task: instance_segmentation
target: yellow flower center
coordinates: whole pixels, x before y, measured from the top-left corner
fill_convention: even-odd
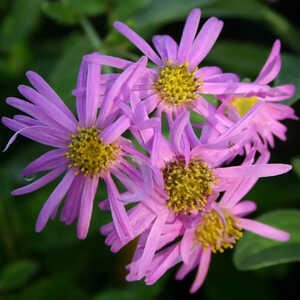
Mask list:
[[[92,178],[95,174],[99,174],[103,170],[107,170],[110,163],[117,159],[116,153],[121,149],[118,146],[112,143],[110,144],[104,144],[101,138],[98,137],[100,130],[95,128],[78,128],[78,134],[72,134],[72,138],[71,142],[67,147],[70,151],[65,153],[66,157],[71,160],[69,167],[74,167],[78,168],[78,172],[84,173],[84,177],[89,174]]]
[[[213,174],[211,169],[209,169],[206,163],[198,159],[192,159],[187,167],[185,167],[185,160],[178,160],[168,163],[162,171],[164,181],[164,185],[169,197],[167,201],[167,206],[171,208],[174,213],[182,212],[186,214],[196,209],[201,210],[205,207],[207,201],[207,197],[212,194],[212,185],[216,179]]]
[[[241,227],[237,223],[236,221],[228,212],[224,211],[224,218],[223,220],[216,210],[213,210],[209,212],[204,212],[202,222],[198,226],[195,231],[194,237],[195,241],[202,244],[203,249],[210,248],[213,253],[219,252],[223,253],[225,249],[229,248],[233,248],[233,246],[243,235]]]
[[[201,90],[200,86],[204,83],[201,80],[196,78],[195,75],[197,69],[191,72],[188,69],[188,61],[183,64],[176,65],[171,62],[173,61],[168,61],[166,66],[162,67],[158,76],[154,84],[154,88],[158,93],[162,101],[166,103],[169,106],[177,106],[189,103],[197,98],[197,92]]]
[[[241,117],[245,115],[259,100],[257,97],[253,96],[254,97],[244,97],[234,98],[231,102],[231,103],[235,108]]]

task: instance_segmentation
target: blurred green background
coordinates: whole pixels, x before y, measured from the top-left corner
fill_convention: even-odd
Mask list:
[[[120,20],[127,23],[150,42],[153,34],[170,34],[179,42],[184,20],[191,9],[197,7],[202,9],[202,21],[213,15],[221,18],[226,22],[222,34],[203,64],[218,65],[225,71],[236,72],[243,78],[255,78],[268,55],[274,40],[280,38],[283,45],[283,68],[275,84],[292,83],[296,85],[297,93],[288,103],[293,105],[299,117],[300,103],[296,102],[300,96],[300,21],[297,8],[297,1],[221,0],[77,0],[46,1],[42,0],[0,0],[0,106],[1,116],[12,116],[16,111],[4,103],[7,96],[19,96],[16,85],[28,83],[24,74],[27,70],[34,70],[43,76],[74,111],[74,101],[71,92],[75,85],[77,72],[82,55],[95,51],[136,60],[140,53],[112,28],[113,21]],[[215,255],[205,285],[194,295],[189,295],[188,290],[196,273],[190,274],[183,282],[173,279],[176,268],[170,271],[156,285],[147,287],[143,282],[126,283],[124,266],[130,261],[135,245],[130,245],[117,254],[112,254],[97,231],[100,226],[110,221],[110,214],[99,211],[95,204],[90,232],[85,242],[77,239],[75,225],[68,227],[56,220],[50,222],[44,231],[38,234],[34,232],[34,226],[39,210],[57,182],[29,195],[14,197],[9,194],[11,190],[24,184],[34,178],[21,178],[21,169],[47,149],[20,136],[5,154],[1,153],[0,176],[1,180],[0,207],[0,299],[28,299],[32,300],[63,299],[121,300],[174,299],[262,299],[290,299],[298,290],[300,278],[299,263],[280,264],[254,271],[238,271],[232,262],[233,251],[228,251],[224,254]],[[272,162],[289,163],[294,162],[295,170],[283,176],[261,180],[249,194],[247,199],[255,200],[260,208],[256,216],[272,210],[300,208],[300,182],[296,172],[300,175],[300,156],[299,121],[285,121],[288,127],[287,142],[276,141],[276,146],[272,153]],[[286,261],[298,261],[300,254],[300,216],[294,215],[294,251]],[[2,150],[12,133],[1,125],[0,144]],[[97,194],[96,203],[105,198],[105,192],[101,185]],[[237,268],[241,268],[235,259]]]

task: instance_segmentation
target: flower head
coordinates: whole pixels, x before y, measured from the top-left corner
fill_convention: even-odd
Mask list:
[[[235,122],[241,118],[256,104],[260,102],[262,103],[260,110],[248,125],[249,130],[248,134],[251,138],[252,143],[257,144],[268,144],[272,147],[274,147],[274,136],[275,136],[282,140],[286,140],[286,132],[287,128],[279,121],[287,119],[299,119],[295,116],[293,108],[284,104],[278,102],[292,97],[295,91],[295,87],[292,85],[282,85],[273,88],[266,92],[254,92],[219,96],[223,103],[217,111],[225,112],[229,117],[229,118]],[[269,84],[275,79],[279,72],[281,67],[280,46],[280,41],[276,40],[273,45],[271,52],[265,64],[254,82],[256,84]]]
[[[28,185],[17,189],[12,192],[13,196],[32,192],[44,186],[64,173],[66,174],[45,203],[39,215],[36,225],[36,231],[41,231],[45,226],[49,218],[54,218],[62,200],[66,196],[60,219],[67,224],[71,224],[78,217],[77,229],[78,237],[82,239],[87,235],[91,217],[94,200],[100,177],[104,180],[108,189],[108,199],[118,235],[123,242],[131,238],[131,231],[127,215],[122,203],[118,199],[118,191],[110,175],[121,169],[125,174],[129,164],[123,157],[132,155],[133,148],[129,140],[120,136],[130,126],[130,121],[125,115],[120,115],[120,111],[114,104],[120,95],[130,76],[146,63],[145,57],[137,63],[132,65],[122,73],[107,92],[103,93],[100,84],[100,78],[101,66],[95,62],[87,63],[83,61],[80,68],[76,92],[76,107],[79,121],[75,117],[53,90],[40,76],[33,72],[27,72],[27,76],[35,89],[25,86],[19,86],[19,91],[28,101],[15,98],[8,98],[6,103],[28,114],[30,116],[16,115],[13,119],[2,117],[3,124],[16,132],[9,142],[8,146],[13,142],[17,135],[21,134],[33,140],[57,148],[49,151],[28,165],[23,171],[23,175],[27,176],[43,171],[51,171]],[[98,111],[101,99],[106,99],[105,105],[100,105],[102,110]],[[90,54],[91,59],[99,54]]]

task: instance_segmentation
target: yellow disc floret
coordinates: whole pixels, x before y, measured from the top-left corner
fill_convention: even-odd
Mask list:
[[[254,97],[244,97],[234,98],[231,102],[231,103],[235,108],[239,114],[240,116],[244,116],[259,100],[257,97],[253,96]]]
[[[188,68],[188,62],[181,64],[177,65],[172,63],[172,61],[168,61],[166,66],[162,67],[158,76],[154,84],[154,88],[158,93],[162,101],[169,106],[177,106],[189,103],[197,98],[197,93],[201,90],[200,86],[204,83],[200,79],[195,77],[196,69],[194,71],[190,72]]]
[[[213,253],[215,253],[218,251],[222,253],[225,249],[229,248],[233,248],[233,246],[243,235],[241,227],[237,223],[233,216],[224,210],[223,215],[223,219],[216,210],[211,210],[213,211],[203,213],[203,218],[200,224],[196,228],[194,237],[195,241],[202,244],[203,249],[210,248]]]
[[[216,178],[214,176],[211,169],[202,161],[198,159],[192,159],[186,168],[184,160],[179,159],[175,161],[168,163],[162,171],[165,189],[169,197],[167,201],[167,206],[171,208],[174,213],[182,212],[186,214],[196,209],[201,210],[205,207],[207,201],[207,197],[212,194],[212,186]]]
[[[65,153],[66,157],[71,160],[69,167],[76,167],[78,171],[84,174],[84,176],[88,175],[93,176],[96,174],[100,174],[101,170],[107,170],[110,163],[117,159],[117,152],[121,149],[113,143],[109,144],[104,144],[101,138],[98,137],[100,130],[95,128],[78,128],[78,134],[72,134],[72,138],[71,142],[67,147],[70,151]]]

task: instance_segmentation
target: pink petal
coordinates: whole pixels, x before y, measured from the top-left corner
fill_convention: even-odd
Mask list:
[[[257,221],[252,220],[243,218],[239,218],[239,219],[241,223],[241,227],[244,229],[259,235],[276,241],[288,241],[290,238],[290,234],[284,231],[275,228]]]
[[[36,227],[35,228],[37,232],[40,232],[45,226],[47,222],[54,210],[60,203],[69,189],[76,175],[74,169],[72,168],[67,172],[62,180],[57,186],[43,206],[40,212],[36,223]]]
[[[93,203],[97,189],[99,180],[99,178],[96,174],[92,177],[94,178],[86,177],[81,196],[81,199],[79,213],[77,227],[77,234],[79,239],[85,239],[87,235],[89,228],[92,212],[93,207]]]
[[[120,22],[115,22],[114,25],[115,28],[129,40],[140,50],[151,60],[157,65],[159,66],[161,65],[161,61],[157,54],[156,54],[146,41],[142,38],[125,24]]]
[[[39,189],[52,181],[58,177],[66,170],[67,166],[59,168],[58,168],[48,173],[30,184],[12,191],[11,195],[20,195],[30,193],[34,191]]]
[[[197,32],[198,27],[200,19],[201,12],[200,9],[193,9],[187,18],[182,35],[178,50],[178,64],[188,61],[188,55],[192,47],[192,44],[194,39]]]

